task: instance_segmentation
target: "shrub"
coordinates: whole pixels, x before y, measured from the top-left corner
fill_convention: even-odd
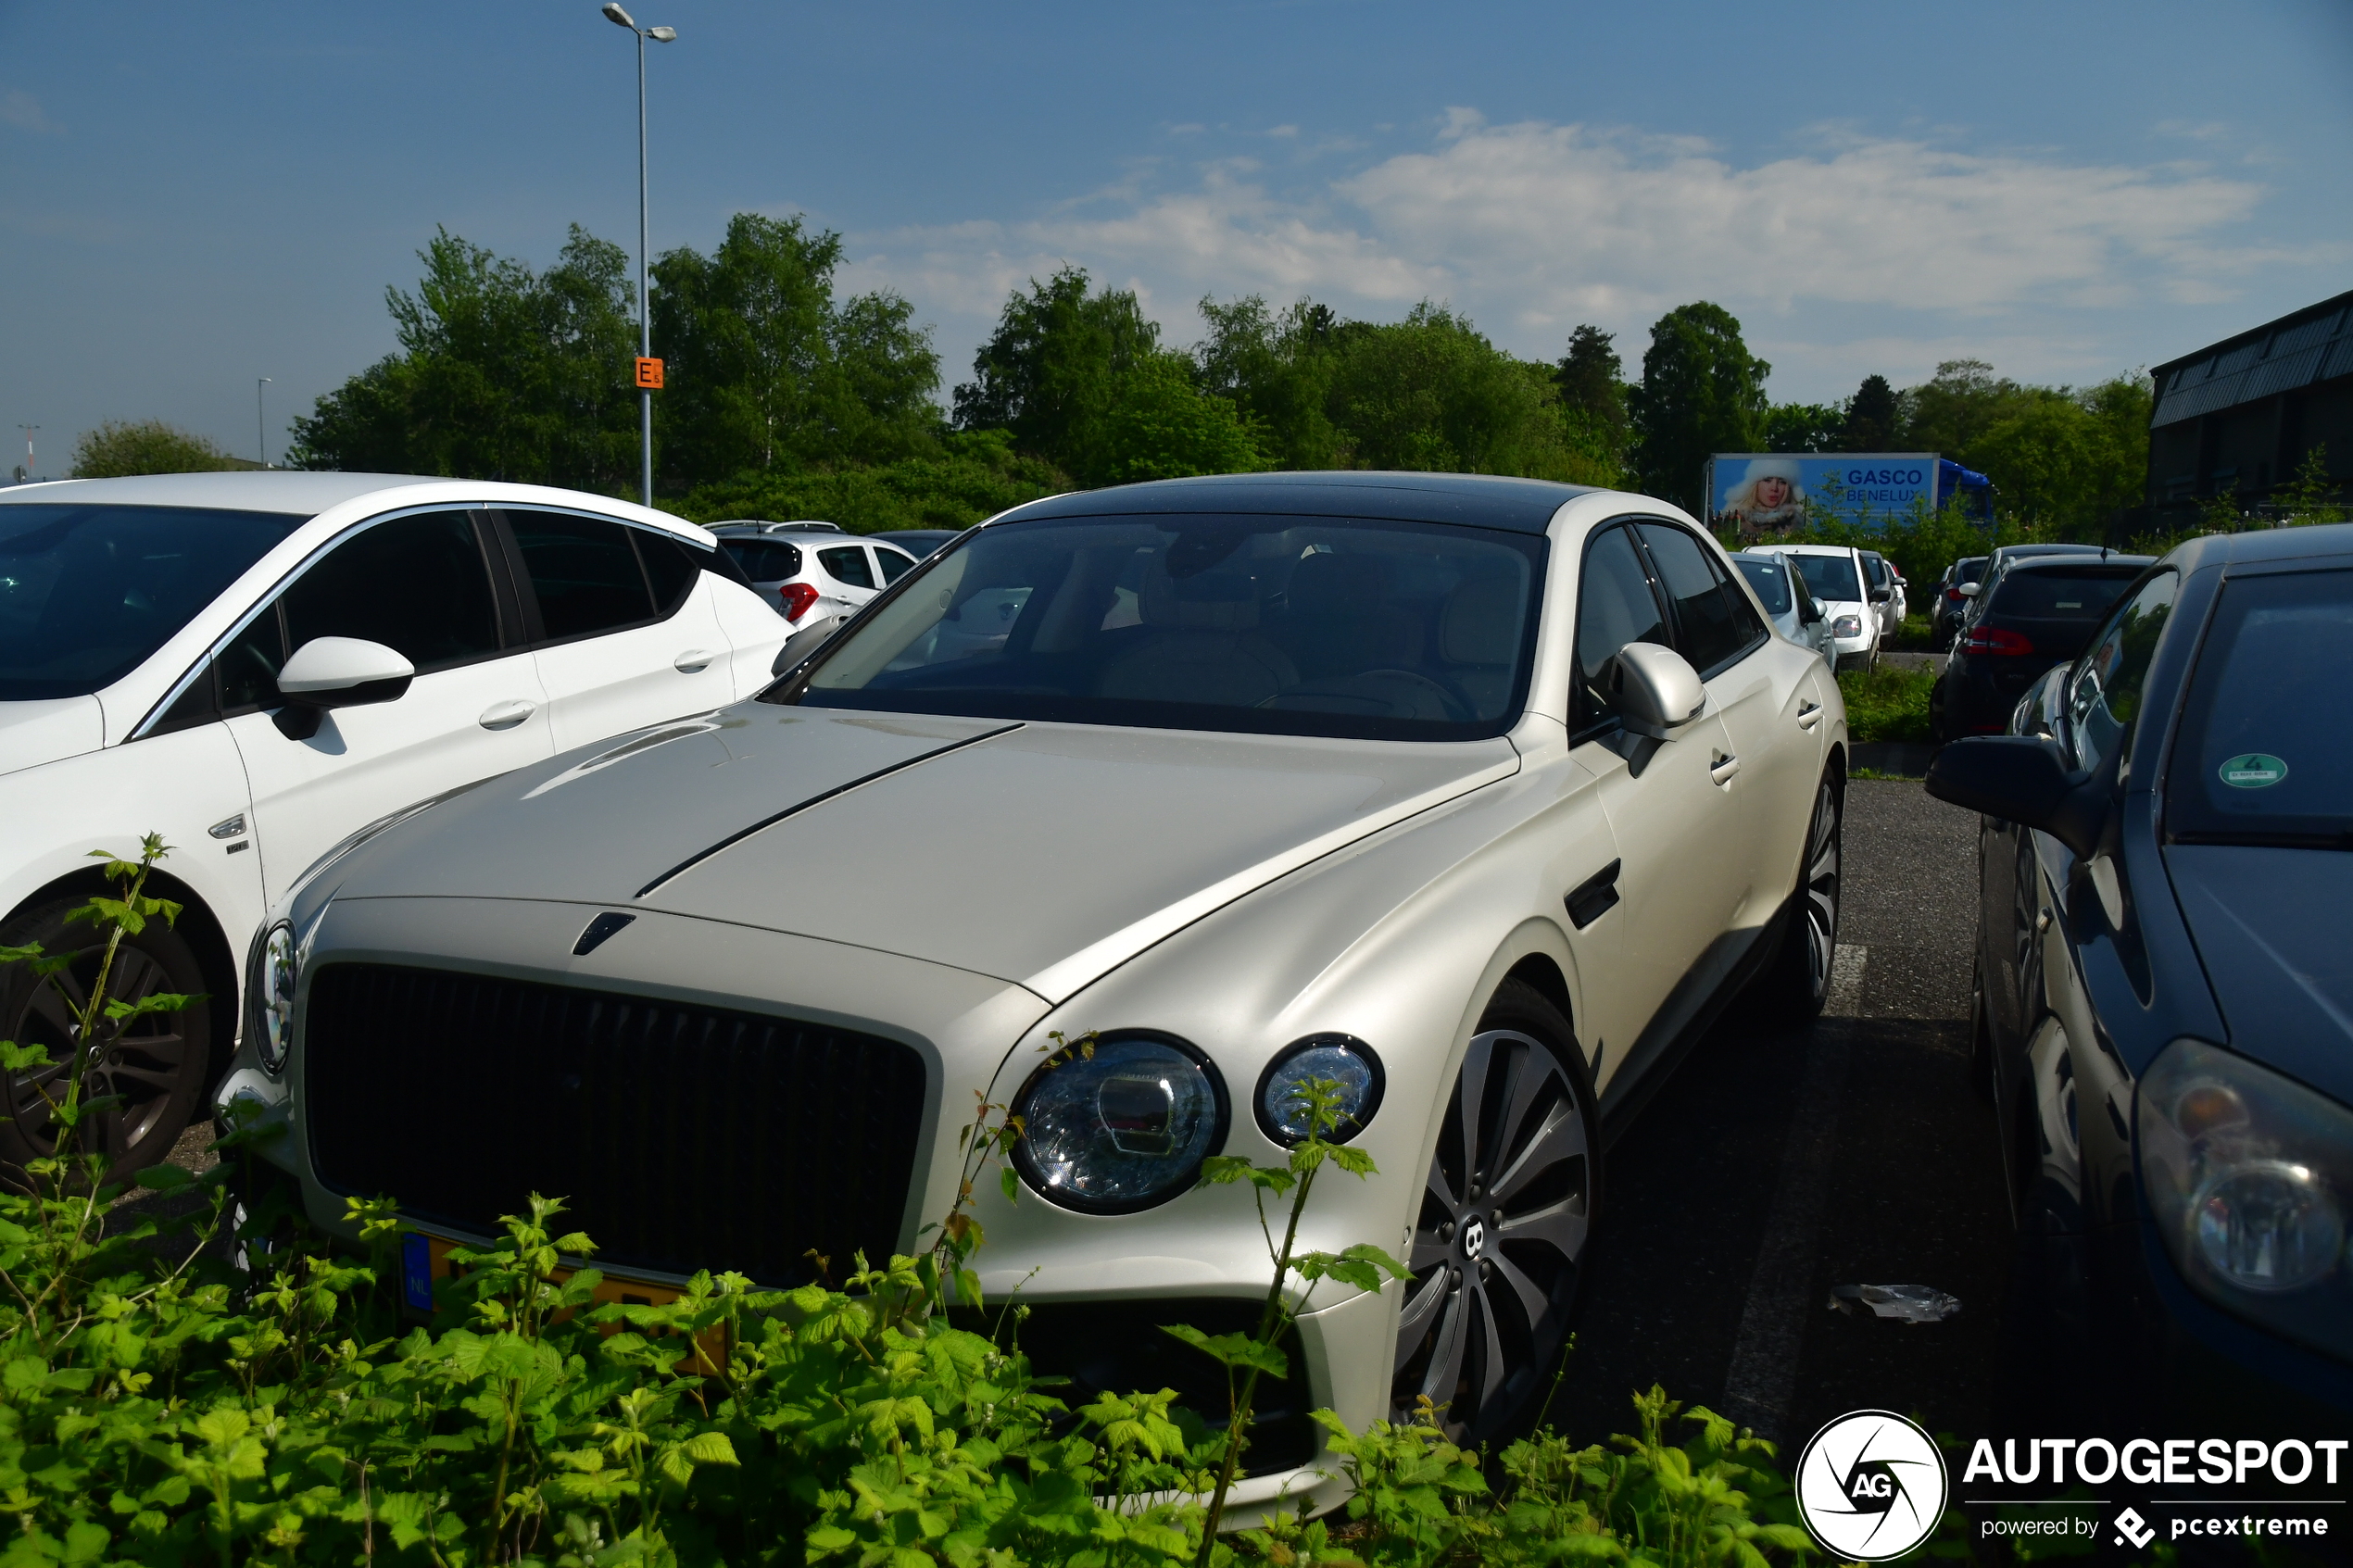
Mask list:
[[[101,478],[147,474],[228,470],[255,466],[230,456],[209,440],[157,420],[107,422],[79,437],[71,471],[75,478]]]

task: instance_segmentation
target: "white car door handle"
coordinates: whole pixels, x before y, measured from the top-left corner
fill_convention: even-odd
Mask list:
[[[1801,729],[1811,730],[1820,722],[1822,711],[1821,705],[1808,701],[1802,705],[1797,716],[1796,722]]]
[[[673,661],[673,668],[683,673],[698,672],[709,666],[716,656],[710,651],[699,649],[688,649],[677,655]]]
[[[510,729],[524,722],[535,710],[536,704],[527,699],[510,699],[492,705],[480,715],[478,721],[482,728],[496,731]]]
[[[1740,762],[1736,756],[1718,755],[1710,769],[1710,775],[1713,782],[1718,785],[1727,784],[1740,771]]]

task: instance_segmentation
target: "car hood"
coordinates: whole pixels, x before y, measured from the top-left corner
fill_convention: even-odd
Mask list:
[[[2353,1105],[2353,947],[2344,939],[2343,912],[2353,901],[2353,854],[2332,850],[2176,844],[2165,851],[2169,872],[2229,1031],[2231,1047],[2271,1065]]]
[[[386,831],[321,875],[333,897],[441,897],[550,900],[698,916],[880,949],[1015,982],[1053,1002],[1223,904],[1346,844],[1517,770],[1509,741],[1415,744],[1157,731],[819,709],[749,703],[608,742],[486,783]]]
[[[102,704],[94,695],[74,697],[0,703],[0,774],[19,771],[98,749],[105,741],[105,721]]]

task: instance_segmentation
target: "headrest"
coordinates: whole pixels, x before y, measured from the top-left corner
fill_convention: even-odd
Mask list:
[[[1450,593],[1441,612],[1439,636],[1441,659],[1453,664],[1501,665],[1515,661],[1521,638],[1524,595],[1507,575],[1482,575],[1466,580]]]
[[[1178,581],[1170,579],[1159,562],[1152,563],[1139,590],[1139,615],[1143,624],[1166,630],[1238,632],[1254,629],[1260,621],[1254,579],[1221,572],[1210,572]]]

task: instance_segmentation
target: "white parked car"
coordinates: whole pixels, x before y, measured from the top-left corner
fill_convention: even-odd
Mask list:
[[[1899,636],[1907,613],[1906,589],[1909,583],[1895,569],[1894,564],[1877,551],[1862,550],[1857,552],[1865,567],[1867,596],[1877,608],[1883,641]]]
[[[1776,547],[1805,575],[1810,593],[1823,608],[1831,627],[1838,669],[1875,666],[1881,632],[1881,610],[1871,598],[1861,552],[1851,547],[1812,545],[1783,545]]]
[[[1832,671],[1836,669],[1837,658],[1829,615],[1810,593],[1804,577],[1780,549],[1756,546],[1735,554],[1730,558],[1776,630],[1792,641],[1816,651]]]
[[[860,538],[829,522],[814,521],[773,522],[726,521],[711,525],[712,533],[759,594],[774,601],[795,633],[834,631],[916,563],[914,555],[877,541]]]
[[[176,923],[127,938],[113,990],[208,992],[214,1005],[141,1023],[94,1071],[127,1103],[109,1119],[108,1141],[126,1170],[160,1158],[226,1068],[247,947],[270,904],[343,837],[412,803],[659,720],[724,706],[762,685],[786,631],[697,526],[628,504],[550,488],[366,474],[259,472],[68,482],[0,490],[0,944],[90,950],[66,976],[38,984],[26,965],[0,966],[0,1036],[65,1053],[64,1018],[54,985],[85,986],[97,960],[92,933],[61,918],[97,885],[92,850],[132,854],[150,830],[170,845],[155,886],[187,907]],[[18,1161],[47,1148],[47,1120],[32,1080],[15,1081],[0,1123],[0,1160]]]
[[[785,1285],[913,1248],[956,1197],[961,1133],[980,1093],[1026,1117],[1016,1204],[985,1183],[983,1286],[1000,1299],[1026,1279],[1024,1348],[1076,1386],[1174,1387],[1222,1419],[1223,1374],[1152,1326],[1247,1327],[1272,1273],[1248,1190],[1196,1184],[1211,1152],[1276,1161],[1297,1134],[1296,1082],[1335,1079],[1378,1177],[1318,1185],[1298,1245],[1392,1248],[1414,1276],[1379,1293],[1325,1288],[1299,1322],[1289,1377],[1264,1383],[1242,1508],[1286,1490],[1328,1503],[1314,1406],[1359,1425],[1432,1399],[1453,1434],[1482,1440],[1529,1414],[1555,1368],[1603,1196],[1604,1140],[1736,993],[1805,1018],[1820,1009],[1837,935],[1846,727],[1838,690],[1815,653],[1775,635],[1716,542],[1679,509],[1643,496],[1471,475],[1348,473],[1232,476],[1140,484],[1037,501],[968,531],[754,701],[540,763],[409,816],[320,868],[275,910],[236,1066],[221,1093],[303,1133],[262,1145],[320,1226],[345,1229],[345,1194],[393,1194],[414,1226],[409,1292],[535,1190],[564,1196],[610,1279],[657,1300],[702,1265]],[[1093,1054],[1049,1067],[1051,1035],[1092,1033]]]

